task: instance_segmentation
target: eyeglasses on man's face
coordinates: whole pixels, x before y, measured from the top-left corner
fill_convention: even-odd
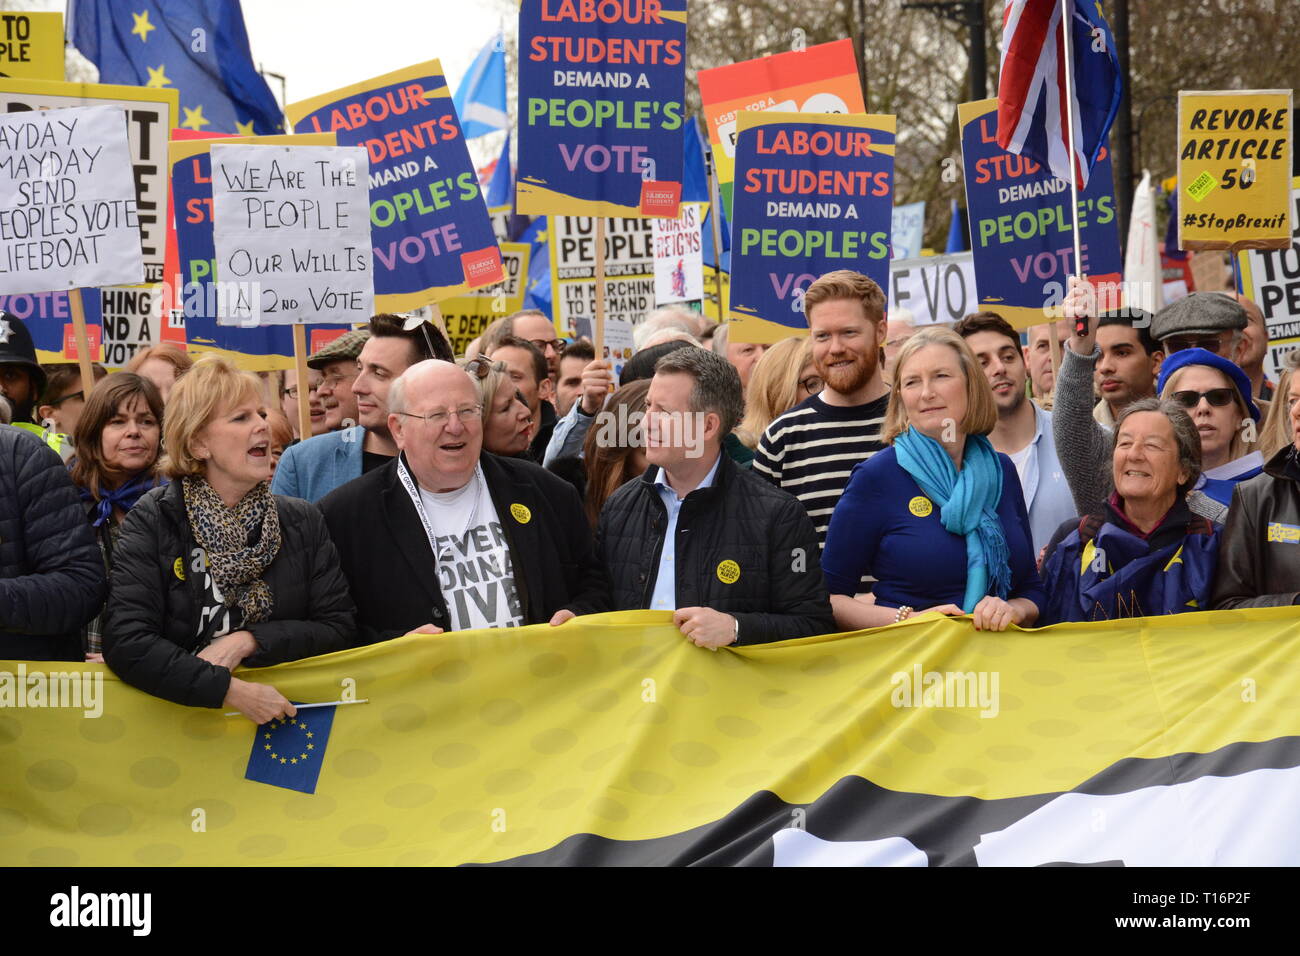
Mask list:
[[[283,389],[282,394],[295,400],[299,397],[300,393],[299,387],[295,385]],[[308,395],[319,392],[320,384],[309,386]]]
[[[533,339],[527,340],[534,344],[544,355],[548,346],[552,348],[557,355],[562,355],[567,345],[563,339],[555,338],[550,340],[542,339]]]
[[[420,419],[429,424],[432,429],[439,430],[445,428],[453,413],[464,426],[480,420],[482,416],[483,406],[478,404],[470,406],[466,406],[453,410],[439,409],[423,415],[403,412],[395,412],[400,416]]]

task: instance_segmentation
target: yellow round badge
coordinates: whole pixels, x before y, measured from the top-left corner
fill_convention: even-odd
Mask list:
[[[910,500],[908,507],[910,512],[917,517],[927,517],[932,513],[933,509],[932,502],[927,498],[923,496],[916,496]]]
[[[173,566],[173,571],[176,578],[182,581],[186,580],[186,576],[184,566],[183,559],[179,557],[175,559]]]
[[[510,505],[510,511],[513,517],[521,524],[527,524],[531,519],[531,512],[529,508],[519,503],[515,503]]]
[[[730,584],[734,583],[739,579],[741,572],[739,565],[735,561],[727,559],[719,563],[716,570],[716,574],[719,580],[725,584]]]

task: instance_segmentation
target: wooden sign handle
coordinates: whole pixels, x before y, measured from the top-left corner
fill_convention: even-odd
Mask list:
[[[593,327],[593,345],[596,358],[603,359],[604,330],[606,311],[606,263],[605,242],[606,222],[603,217],[597,217],[595,237],[595,298],[596,310]]]
[[[297,400],[299,433],[300,439],[304,441],[312,436],[310,414],[310,401],[307,360],[306,333],[306,326],[297,322],[293,327],[294,362],[296,371],[298,396]]]
[[[69,301],[73,322],[75,344],[76,344],[83,396],[88,397],[95,383],[81,289],[73,288],[69,293]]]

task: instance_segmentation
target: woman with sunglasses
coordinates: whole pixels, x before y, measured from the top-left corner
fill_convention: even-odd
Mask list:
[[[532,436],[531,412],[522,394],[515,385],[505,364],[481,357],[468,361],[464,367],[474,383],[483,412],[484,450],[494,454],[510,457],[520,456],[527,452]]]
[[[1300,541],[1300,374],[1291,374],[1286,392],[1275,392],[1274,403],[1283,403],[1289,412],[1291,443],[1270,457],[1261,475],[1236,485],[1227,522],[1220,537],[1219,566],[1212,598],[1214,609],[1300,605],[1300,561],[1295,560]]]
[[[1250,381],[1242,369],[1228,359],[1207,350],[1196,348],[1176,352],[1163,361],[1156,394],[1185,408],[1195,424],[1200,437],[1203,473],[1194,489],[1226,509],[1231,502],[1232,491],[1237,483],[1260,474],[1264,463],[1262,456],[1256,449],[1261,414],[1252,399]],[[1224,517],[1206,514],[1220,523]]]

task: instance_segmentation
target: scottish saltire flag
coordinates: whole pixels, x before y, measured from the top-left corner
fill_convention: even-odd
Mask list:
[[[1114,39],[1097,3],[1084,0],[1067,0],[1071,18],[1074,157],[1069,156],[1066,137],[1067,97],[1066,66],[1061,26],[1062,0],[1006,0],[998,94],[998,144],[1008,151],[1027,156],[1049,168],[1056,177],[1068,182],[1073,177],[1082,189],[1104,146],[1121,101],[1122,85]]]
[[[246,779],[305,793],[315,793],[324,759],[336,708],[332,706],[299,710],[297,716],[287,719],[281,718],[259,726],[255,733],[245,775]]]
[[[453,98],[453,103],[466,139],[478,137],[494,131],[509,128],[506,95],[506,69],[503,40],[498,33],[478,54],[460,84]]]
[[[284,130],[282,113],[266,82],[254,67],[239,0],[69,0],[67,16],[69,38],[73,45],[100,69],[100,82],[180,90],[181,127],[199,132],[247,135],[278,133]]]
[[[487,188],[485,199],[489,209],[511,204],[514,196],[514,179],[512,171],[510,152],[511,138],[508,130],[504,143]]]

